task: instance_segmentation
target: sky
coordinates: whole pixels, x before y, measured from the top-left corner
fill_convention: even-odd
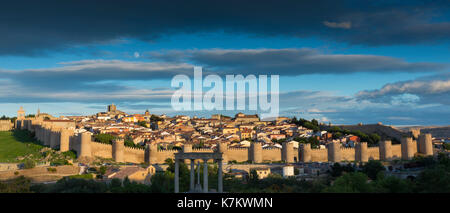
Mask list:
[[[192,76],[194,66],[202,66],[204,74],[233,75],[280,75],[280,115],[301,117],[334,124],[381,123],[392,125],[450,125],[450,1],[351,1],[343,0],[279,1],[270,0],[250,1],[229,0],[225,1],[203,0],[179,1],[18,1],[2,3],[0,10],[0,115],[14,116],[21,105],[29,115],[38,110],[57,116],[66,115],[87,115],[106,110],[107,104],[115,103],[120,110],[130,113],[142,113],[148,108],[151,113],[172,115],[183,114],[208,117],[216,113],[233,115],[239,111],[174,111],[170,105],[171,96],[177,88],[171,87],[171,80],[177,73]],[[250,110],[239,110],[248,113],[257,113]]]

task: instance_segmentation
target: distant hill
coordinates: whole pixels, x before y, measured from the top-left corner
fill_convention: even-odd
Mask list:
[[[363,125],[334,125],[339,127],[342,129],[346,129],[352,131],[356,131],[358,130],[364,133],[369,134],[375,133],[381,136],[382,139],[385,139],[390,138],[400,140],[402,136],[406,132],[391,126],[388,126],[380,124],[367,124]],[[325,127],[324,125],[325,129],[328,129]]]
[[[412,128],[419,129],[420,129],[421,133],[430,133],[435,138],[450,138],[450,126],[416,126],[412,127],[406,127],[398,128],[406,131]]]

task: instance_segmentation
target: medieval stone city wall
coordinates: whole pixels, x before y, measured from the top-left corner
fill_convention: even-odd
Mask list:
[[[379,147],[369,147],[367,148],[368,158],[370,160],[379,160],[380,158],[380,152]]]
[[[126,162],[135,163],[144,163],[145,161],[145,149],[136,148],[130,147],[124,147],[124,154],[123,154],[125,163]]]
[[[262,149],[262,161],[265,162],[277,161],[281,161],[282,149],[278,148],[270,148],[266,149]]]
[[[228,153],[226,155],[227,163],[228,161],[232,161],[234,160],[238,162],[244,162],[249,160],[249,149],[247,148],[228,148],[228,150],[224,152]]]
[[[395,159],[400,159],[401,157],[401,144],[395,144],[393,145],[392,145],[391,149],[392,153],[392,157]]]
[[[175,153],[179,152],[177,151],[179,150],[161,150],[156,153],[157,155],[155,157],[156,160],[152,161],[149,162],[152,163],[160,163],[158,164],[164,163],[165,160],[169,158],[171,159],[175,159]]]
[[[0,120],[0,131],[9,131],[13,128],[14,124],[9,120]]]
[[[342,159],[340,160],[345,161],[355,161],[355,148],[341,148],[341,155]]]
[[[330,142],[325,149],[312,149],[310,144],[301,144],[300,148],[294,148],[292,143],[284,143],[281,148],[263,148],[261,143],[252,143],[249,148],[235,148],[229,147],[225,144],[218,144],[218,151],[223,153],[223,161],[250,162],[254,163],[285,162],[289,163],[302,162],[340,162],[344,161],[351,162],[355,161],[360,162],[366,162],[369,160],[379,160],[410,159],[418,153],[425,155],[434,155],[430,134],[419,134],[417,141],[410,137],[405,137],[401,139],[401,144],[392,144],[391,141],[380,141],[380,147],[367,147],[367,143],[363,142],[356,144],[355,148],[343,148],[339,142]],[[74,124],[67,121],[61,122],[41,121],[33,119],[27,119],[16,122],[18,128],[28,130],[35,133],[35,138],[43,144],[62,151],[75,150],[78,157],[99,157],[112,159],[119,162],[163,164],[167,158],[174,159],[175,153],[180,152],[179,150],[159,150],[156,144],[148,144],[145,149],[128,147],[124,146],[123,139],[117,139],[111,144],[106,144],[94,142],[90,132],[85,132],[78,134],[74,134],[73,128]],[[195,149],[191,144],[185,144],[181,150],[185,152],[202,152],[211,153],[216,150],[205,148]]]
[[[326,149],[311,149],[311,162],[327,162],[328,160],[328,150]]]
[[[95,156],[103,158],[113,158],[112,155],[112,146],[109,144],[101,143],[92,141],[91,144],[91,151],[93,156]]]

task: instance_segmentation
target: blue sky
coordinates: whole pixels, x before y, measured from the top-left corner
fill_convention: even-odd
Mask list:
[[[188,4],[182,1],[170,1],[166,3],[151,1],[145,3],[132,1],[124,5],[112,1],[106,10],[101,4],[84,7],[76,1],[58,2],[37,12],[35,3],[8,3],[0,12],[7,19],[0,19],[0,100],[0,114],[13,116],[21,105],[29,113],[34,113],[37,109],[57,115],[84,115],[106,110],[106,104],[113,102],[121,109],[131,113],[142,113],[147,109],[158,114],[185,114],[207,116],[218,112],[174,112],[170,106],[170,97],[174,89],[170,87],[171,78],[177,74],[193,73],[193,66],[203,66],[205,71],[220,74],[276,74],[280,75],[280,114],[343,124],[382,122],[395,125],[449,125],[450,111],[450,70],[449,66],[450,46],[450,30],[449,5],[440,0],[429,4],[421,1],[364,2],[356,1],[262,1],[257,5],[230,1],[223,5],[200,0]],[[236,111],[222,111],[223,114],[233,115]]]

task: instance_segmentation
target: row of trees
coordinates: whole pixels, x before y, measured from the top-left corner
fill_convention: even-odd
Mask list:
[[[400,179],[393,176],[386,176],[384,172],[384,167],[377,161],[370,162],[364,166],[361,171],[349,171],[348,167],[342,167],[342,176],[338,176],[329,187],[327,187],[323,192],[360,192],[365,193],[369,192],[390,193],[446,193],[450,192],[450,161],[447,155],[440,155],[437,161],[430,158],[418,158],[413,163],[427,167],[414,179]],[[336,171],[340,170],[335,167]]]
[[[97,142],[109,144],[112,144],[112,141],[116,139],[116,137],[110,134],[100,133],[102,134],[98,134],[94,135],[94,140]],[[124,145],[130,147],[141,147],[141,146],[134,143],[132,137],[130,136],[126,136],[124,139]]]
[[[302,118],[298,119],[295,116],[291,121],[292,123],[306,128],[311,129],[315,132],[319,132],[321,130],[319,124],[319,122],[317,120],[313,119],[310,121],[307,120]]]
[[[345,129],[341,129],[340,127],[334,126],[327,130],[331,133],[333,134],[333,139],[337,139],[340,138],[345,135],[354,135],[359,137],[361,141],[366,142],[367,142],[369,146],[373,146],[378,144],[381,139],[381,138],[378,134],[374,133],[370,134],[363,133],[363,132],[359,130],[355,130],[353,131]]]
[[[319,140],[315,137],[311,137],[307,138],[303,137],[297,137],[292,140],[296,141],[297,141],[297,142],[306,144],[307,143],[311,144],[311,148],[319,148],[320,144]]]
[[[313,181],[309,181],[292,178],[283,178],[278,174],[272,174],[267,178],[260,180],[255,172],[251,172],[245,180],[234,178],[227,173],[224,177],[224,190],[228,192],[251,193],[259,192],[272,193],[285,192],[294,193],[450,193],[450,158],[444,154],[440,154],[436,160],[431,157],[423,158],[417,158],[410,163],[423,167],[425,169],[414,179],[402,179],[392,176],[386,175],[384,166],[378,161],[370,161],[362,166],[351,164],[343,165],[335,164],[331,167],[328,178],[318,178]],[[174,189],[174,162],[169,159],[165,161],[169,166],[165,172],[156,174],[152,177],[150,186],[132,182],[125,178],[123,182],[117,179],[112,180],[110,184],[83,178],[65,178],[60,180],[55,184],[31,185],[29,180],[23,177],[7,182],[0,182],[0,192],[37,192],[50,193],[73,192],[93,193],[116,192],[137,192],[160,193],[171,193]],[[180,163],[180,191],[188,191],[190,174],[187,165]],[[210,188],[217,188],[217,166],[208,165],[208,172]],[[202,164],[199,169],[202,177]]]
[[[359,130],[353,131],[345,129],[341,129],[340,127],[334,126],[330,128],[327,131],[333,134],[333,139],[338,139],[342,137],[343,136],[352,134],[353,135],[358,136],[361,140],[362,141],[367,142],[369,146],[372,146],[377,145],[381,138],[378,134],[375,133],[369,134],[364,133]],[[297,119],[295,116],[291,121],[293,123],[299,126],[305,127],[306,128],[311,129],[315,132],[318,132],[322,130],[319,123],[316,119],[312,119],[311,121],[301,118]],[[394,140],[393,143],[394,143],[398,142]]]
[[[0,120],[11,120],[11,122],[15,123],[15,122],[17,119],[17,117],[8,117],[4,115],[1,117],[0,116]]]
[[[450,193],[450,159],[445,155],[440,155],[438,159],[428,158],[419,158],[411,162],[426,168],[420,173],[416,179],[402,179],[392,176],[386,175],[384,166],[378,161],[370,161],[363,166],[359,167],[351,164],[343,165],[337,164],[333,165],[329,172],[329,178],[317,179],[313,181],[298,180],[294,178],[283,179],[279,174],[272,174],[267,178],[261,180],[257,178],[257,175],[250,173],[246,183],[243,184],[241,180],[233,179],[225,181],[224,186],[226,191],[232,192],[257,193],[261,192],[268,193],[278,192],[289,193]]]

